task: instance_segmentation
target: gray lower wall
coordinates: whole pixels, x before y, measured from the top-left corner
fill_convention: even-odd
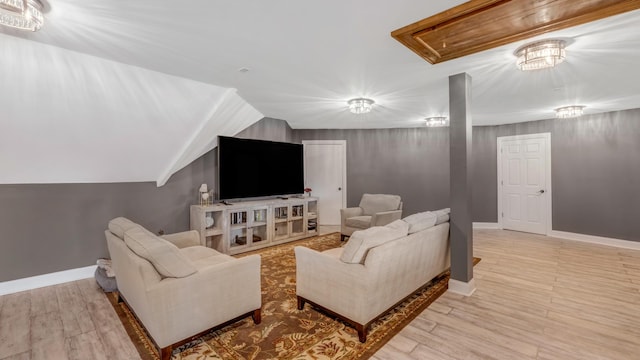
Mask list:
[[[216,155],[214,149],[174,175],[165,186],[159,188],[153,183],[6,185],[0,185],[0,282],[91,265],[100,257],[108,256],[103,232],[109,219],[118,216],[129,217],[155,232],[162,230],[168,233],[186,230],[189,226],[188,208],[195,200],[195,189],[203,182],[215,188]],[[563,120],[548,120],[506,125],[473,128],[473,220],[479,222],[497,222],[497,136],[551,132],[552,151],[553,229],[563,231],[640,241],[640,192],[637,187],[640,181],[640,108]],[[446,207],[449,203],[449,130],[424,128],[363,130],[292,130],[284,121],[266,118],[236,135],[241,137],[294,142],[305,140],[347,140],[347,176],[348,206],[356,206],[363,192],[398,194],[402,196],[406,215],[427,209]]]
[[[495,126],[473,127],[473,162],[472,166],[473,198],[473,222],[497,222],[497,137],[502,136],[551,132],[552,160],[552,223],[555,230],[636,241],[640,241],[640,192],[637,186],[640,182],[640,109],[597,114],[576,119],[554,119]],[[357,206],[363,192],[391,193],[401,195],[405,204],[405,215],[428,209],[446,207],[449,203],[449,150],[448,129],[413,128],[409,129],[339,130],[294,130],[294,140],[347,140],[347,178],[348,206]]]
[[[0,185],[0,233],[2,250],[0,254],[0,281],[10,280],[86,266],[95,264],[96,259],[108,256],[104,234],[108,221],[114,217],[125,216],[139,223],[154,233],[163,230],[168,233],[189,229],[188,207],[197,199],[195,191],[203,179],[203,160],[199,159],[172,176],[165,186],[158,188],[154,182],[126,183],[75,184]]]
[[[597,114],[574,119],[556,119],[487,127],[474,127],[474,213],[474,221],[485,222],[497,222],[497,137],[550,132],[551,136],[552,185],[552,224],[554,230],[630,240],[640,241],[640,222],[637,217],[640,212],[640,192],[637,187],[640,182],[640,109]]]
[[[449,201],[449,133],[447,128],[422,128],[335,130],[294,130],[294,142],[305,140],[347,140],[347,206],[357,206],[363,193],[384,193],[401,195],[403,202],[403,216],[426,210],[448,207]]]
[[[164,187],[158,188],[154,182],[86,184],[70,184],[0,185],[0,282],[92,265],[98,258],[109,257],[104,234],[108,221],[114,217],[125,216],[155,232],[162,230],[168,233],[189,230],[189,206],[197,201],[197,188],[205,181],[210,187],[215,188],[215,148],[172,176]],[[265,118],[236,135],[242,137],[281,141],[289,141],[293,138],[291,129],[285,121]]]

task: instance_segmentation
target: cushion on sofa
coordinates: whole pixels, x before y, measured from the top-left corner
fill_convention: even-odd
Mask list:
[[[169,242],[154,235],[140,227],[127,230],[124,235],[124,239],[127,246],[135,253],[139,256],[149,261],[163,277],[170,277],[179,278],[189,276],[198,270],[191,261],[183,254],[179,250],[176,246]]]
[[[368,250],[372,248],[407,235],[407,231],[405,230],[391,227],[381,226],[379,227],[374,227],[364,230],[360,230],[353,233],[344,247],[340,260],[346,263],[364,263]]]
[[[351,217],[346,219],[345,224],[350,227],[354,227],[364,229],[370,227],[371,223],[371,216],[354,216],[356,217]]]
[[[449,217],[450,212],[450,208],[439,209],[433,212],[437,215],[436,225],[449,221],[450,215]]]
[[[364,193],[362,197],[360,202],[359,207],[363,209],[363,215],[372,215],[379,212],[389,211],[393,210],[397,210],[400,205],[401,197],[396,195],[380,194],[368,194]]]
[[[405,220],[398,219],[384,226],[390,228],[397,229],[402,231],[406,234],[408,234],[408,233],[410,226],[407,222],[403,221]]]
[[[128,230],[137,227],[141,226],[126,218],[122,217],[117,217],[108,222],[108,227],[109,231],[118,237],[124,240],[124,233]]]
[[[434,226],[437,220],[437,215],[433,212],[427,211],[418,213],[405,217],[403,220],[409,224],[409,229],[408,233],[411,234],[421,231]]]

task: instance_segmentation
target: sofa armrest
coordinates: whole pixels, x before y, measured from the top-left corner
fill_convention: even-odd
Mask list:
[[[214,326],[260,308],[261,304],[261,288],[260,269],[261,259],[259,255],[251,255],[202,268],[193,275],[182,278],[167,278],[147,288],[148,312],[150,318],[141,320],[146,325],[150,325],[162,340],[156,339],[166,344],[171,344]]]
[[[332,256],[305,247],[298,246],[294,248],[296,259],[296,294],[306,299],[314,302],[351,319],[358,321],[362,318],[362,305],[371,294],[370,290],[373,286],[373,277],[370,270],[361,264],[347,264]]]
[[[376,213],[372,215],[371,226],[383,226],[388,224],[396,220],[401,219],[402,215],[402,210],[391,210],[393,211],[388,211]]]
[[[159,236],[162,238],[172,243],[178,247],[178,248],[182,248],[201,245],[200,242],[200,237],[198,231],[194,230],[187,231]]]

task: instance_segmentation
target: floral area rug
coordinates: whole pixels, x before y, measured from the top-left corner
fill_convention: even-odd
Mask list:
[[[436,299],[447,290],[448,272],[433,280],[429,286],[416,293],[370,326],[366,344],[360,343],[355,329],[316,310],[308,303],[302,311],[297,311],[294,246],[304,246],[321,251],[341,246],[340,233],[332,233],[239,255],[244,256],[254,253],[260,254],[262,259],[262,322],[256,326],[249,317],[216,331],[211,332],[192,342],[182,346],[174,351],[172,359],[181,360],[222,359],[241,359],[246,360],[263,359],[326,360],[349,359],[367,359],[373,354]],[[115,297],[111,296],[114,307],[127,331],[143,359],[159,359],[158,353],[139,324],[124,303],[117,304]]]

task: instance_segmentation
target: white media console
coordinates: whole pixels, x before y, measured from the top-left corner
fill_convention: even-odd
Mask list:
[[[223,253],[231,255],[291,241],[313,236],[318,234],[317,219],[318,199],[313,197],[293,197],[286,199],[276,199],[236,202],[228,205],[222,204],[217,204],[205,206],[197,205],[192,205],[190,209],[190,228],[200,233],[201,244],[215,249]]]

